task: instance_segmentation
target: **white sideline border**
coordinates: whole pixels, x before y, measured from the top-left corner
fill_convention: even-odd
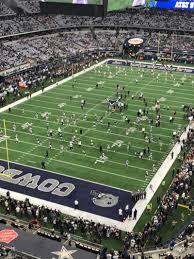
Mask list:
[[[181,151],[181,144],[176,143],[169,153],[156,173],[146,188],[146,199],[138,201],[133,208],[133,212],[136,208],[137,212],[137,216],[136,220],[131,220],[130,223],[127,228],[129,232],[133,231],[136,225],[150,201],[151,201],[155,193],[158,189],[164,179],[175,161],[180,153]],[[188,132],[191,125],[189,123],[188,125],[185,132],[183,132],[180,138],[181,143],[183,139],[186,139],[187,135]],[[129,60],[116,59],[112,58],[114,59],[109,59],[106,61],[113,60],[121,62],[134,62]],[[194,70],[194,67],[179,66],[173,65],[172,66],[174,67]],[[149,65],[153,63],[144,62],[140,62],[138,61],[134,63],[138,63],[147,64]],[[171,158],[171,154],[173,151],[174,155],[173,159]],[[129,220],[127,220],[123,223],[127,225],[127,221],[129,224]],[[150,188],[150,186],[153,186],[153,189]],[[162,65],[161,63],[157,63],[157,64]],[[114,67],[117,64],[113,64]],[[118,66],[123,66],[119,64],[118,64]],[[183,73],[181,70],[179,73]]]
[[[31,95],[31,99],[30,97],[25,97],[16,101],[16,102],[9,104],[4,107],[0,108],[0,113],[5,111],[9,109],[10,108],[12,108],[29,100],[44,93],[53,89],[75,78],[97,67],[102,65],[103,64],[107,62],[107,60],[103,60],[97,64],[93,65],[90,67],[83,70],[68,77],[47,87],[44,88],[44,91],[40,90],[36,92]]]
[[[133,211],[137,208],[137,216],[136,220],[125,220],[125,222],[122,222],[107,218],[90,213],[79,210],[74,209],[69,207],[47,201],[11,191],[11,196],[19,200],[24,200],[28,197],[31,203],[38,206],[42,206],[43,204],[49,208],[56,209],[60,210],[63,213],[74,217],[81,218],[94,221],[98,223],[104,224],[108,226],[115,227],[123,231],[128,232],[132,231],[139,220],[144,211],[146,207],[150,202],[158,188],[167,174],[172,165],[175,161],[181,150],[180,148],[180,144],[176,143],[150,182],[146,188],[147,195],[145,200],[140,200],[134,205]],[[64,83],[69,81],[97,67],[107,63],[110,60],[126,62],[132,62],[134,61],[119,59],[110,58],[102,61],[94,65],[56,83],[44,88],[44,91],[40,90],[36,92],[31,95],[31,99],[53,89],[59,86]],[[30,98],[25,97],[21,99],[4,107],[0,108],[0,113],[6,111],[10,108],[12,108],[29,100]],[[180,137],[181,141],[186,137],[189,129],[190,125],[188,125],[186,131]],[[5,195],[8,190],[0,188],[0,194]],[[194,69],[194,68],[190,67],[172,65],[175,67],[190,69]],[[135,63],[141,63],[149,65],[153,63],[142,62],[138,62]],[[174,152],[174,159],[171,158],[171,152]],[[150,185],[152,185],[154,189],[150,190]],[[120,64],[117,65],[121,66]]]
[[[154,176],[147,187],[146,188],[146,194],[147,192],[146,199],[144,200],[139,200],[135,205],[133,209],[134,211],[136,208],[137,212],[137,219],[130,222],[132,223],[129,226],[129,232],[131,232],[134,228],[138,221],[142,215],[147,206],[150,202],[152,199],[154,195],[157,190],[168,173],[173,164],[177,158],[181,151],[181,146],[182,140],[187,138],[187,134],[191,126],[190,123],[187,127],[185,132],[181,135],[180,139],[181,143],[180,144],[176,143],[169,153],[168,155]],[[171,155],[172,151],[174,154],[173,158],[172,160]],[[152,184],[153,188],[151,189],[150,187]]]

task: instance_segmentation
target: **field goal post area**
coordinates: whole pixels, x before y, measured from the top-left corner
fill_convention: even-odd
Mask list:
[[[9,150],[8,143],[8,139],[10,138],[7,134],[7,129],[6,122],[7,121],[3,120],[3,132],[0,132],[0,144],[5,142],[5,148],[7,165],[8,169],[7,170],[8,173],[0,173],[0,176],[7,177],[11,177],[10,165]],[[104,60],[83,70],[75,74],[72,73],[72,75],[54,84],[47,86],[44,90],[44,92],[49,91],[63,84],[64,83],[69,81],[80,75],[84,74],[93,69],[96,67],[100,66],[107,63],[107,59]],[[0,108],[0,113],[4,112],[14,107],[27,101],[28,99],[25,97],[21,99],[16,101],[16,102],[9,104],[2,108]],[[38,96],[42,94],[42,90],[39,90],[31,95],[31,98]]]
[[[3,123],[3,132],[0,133],[0,143],[5,143],[5,149],[6,155],[7,167],[8,167],[6,171],[8,172],[6,173],[0,173],[0,176],[7,177],[11,177],[10,165],[9,152],[8,142],[9,136],[7,134],[6,121],[4,118]]]

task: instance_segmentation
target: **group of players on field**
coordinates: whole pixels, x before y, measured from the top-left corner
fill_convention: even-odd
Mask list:
[[[80,101],[80,107],[82,111],[82,121],[92,121],[92,128],[96,128],[98,124],[106,125],[105,128],[108,133],[111,133],[112,128],[117,126],[120,123],[116,119],[112,122],[108,117],[110,113],[120,113],[122,121],[126,122],[126,129],[125,133],[127,137],[134,130],[141,131],[145,142],[145,147],[141,150],[133,150],[130,140],[130,136],[128,143],[125,143],[128,152],[133,152],[134,155],[140,159],[146,157],[151,160],[152,158],[152,152],[150,145],[153,141],[157,141],[160,149],[162,151],[163,143],[161,138],[155,139],[152,132],[154,127],[161,127],[161,108],[169,110],[171,114],[169,117],[169,123],[173,123],[177,114],[176,110],[171,110],[170,106],[161,105],[161,101],[156,99],[152,104],[149,99],[145,97],[143,91],[138,91],[134,93],[119,84],[117,84],[115,88],[114,99],[106,98],[101,104],[106,104],[105,113],[102,117],[97,114],[91,115],[87,114],[87,100],[82,98]],[[52,122],[52,114],[46,111],[47,112],[40,113],[36,112],[33,117],[38,120],[42,120],[46,122],[46,129],[48,141],[48,147],[45,152],[45,157],[49,157],[50,150],[52,150],[52,140],[56,138],[60,139],[60,152],[67,150],[72,151],[76,145],[78,146],[83,154],[87,154],[83,148],[82,137],[87,134],[87,130],[80,127],[72,135],[68,141],[64,141],[65,135],[63,132],[64,127],[72,125],[76,125],[77,127],[81,116],[77,116],[74,114],[68,115],[64,112],[62,115],[57,117],[57,130],[52,128],[49,122]],[[92,138],[89,140],[90,146],[99,149],[100,155],[94,162],[94,164],[108,162],[108,151],[114,151],[115,142],[109,144],[103,145],[103,143],[97,146]],[[133,102],[134,98],[143,102],[143,108],[137,109],[136,119],[133,121],[129,118],[130,110],[128,113],[128,101]],[[187,77],[185,74],[178,83],[168,67],[166,74],[172,78],[175,86],[183,85]],[[33,128],[33,124],[31,122],[27,122],[22,125],[22,129],[28,131],[31,135],[36,134],[36,130]],[[138,72],[138,78],[134,81],[137,86],[144,77],[145,72],[140,65]],[[153,80],[160,81],[160,75],[154,67],[153,64],[152,74]],[[20,142],[17,130],[16,123],[13,123],[12,128],[15,133],[15,138],[16,144]],[[122,73],[126,76],[128,70],[118,67],[116,75]],[[104,77],[114,78],[114,75],[109,71],[104,73]],[[179,138],[180,132],[173,131],[173,138]],[[42,145],[42,141],[37,136],[36,139],[37,145]],[[73,78],[72,88],[76,90],[76,80]],[[105,86],[102,84],[97,83],[95,87],[97,89]],[[95,68],[95,73],[102,73],[99,67]],[[129,165],[129,161],[125,159],[124,164],[127,168]],[[45,161],[41,163],[43,168],[45,168]],[[70,103],[74,97],[70,95]],[[0,131],[0,136],[3,135],[3,131]],[[192,86],[194,86],[194,81],[191,81]],[[26,113],[24,109],[22,113]],[[144,121],[146,121],[146,127]]]

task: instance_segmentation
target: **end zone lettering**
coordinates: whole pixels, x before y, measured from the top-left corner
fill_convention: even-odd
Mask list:
[[[41,181],[41,176],[39,175],[32,175],[32,173],[29,173],[22,175],[23,171],[14,169],[10,169],[10,172],[2,166],[0,166],[0,176],[0,180],[3,181],[11,183],[17,185],[24,186],[28,188],[35,189],[37,189],[42,192],[49,193],[62,197],[66,197],[68,196],[74,191],[75,187],[73,184],[69,183],[60,183],[58,180],[54,179],[47,179],[43,181]]]
[[[57,172],[53,172],[12,162],[10,164],[10,173],[7,167],[7,161],[0,160],[0,190],[9,190],[11,194],[14,193],[23,195],[23,198],[30,197],[38,199],[39,204],[43,206],[44,202],[50,202],[57,205],[65,206],[70,208],[74,208],[74,203],[75,199],[79,200],[79,205],[81,210],[87,212],[116,220],[118,220],[118,207],[124,207],[128,203],[131,210],[134,205],[131,196],[131,192],[114,188],[112,187],[87,181],[74,177],[69,176],[65,174],[66,169],[64,167],[64,174],[59,174]],[[92,189],[99,195],[94,197],[91,193]],[[67,213],[66,208],[64,213]]]

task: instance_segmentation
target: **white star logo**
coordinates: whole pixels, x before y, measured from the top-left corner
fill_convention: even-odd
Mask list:
[[[52,252],[52,254],[54,254],[60,257],[57,258],[59,259],[73,259],[72,254],[76,252],[78,250],[70,250],[68,251],[63,245],[61,251]]]

